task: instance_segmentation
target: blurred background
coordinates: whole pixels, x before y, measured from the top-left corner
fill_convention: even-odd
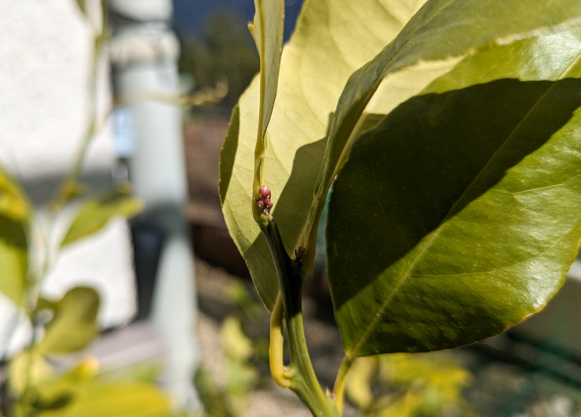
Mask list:
[[[85,160],[81,178],[93,191],[107,190],[124,181],[132,182],[134,193],[146,202],[146,209],[133,220],[114,219],[101,233],[64,251],[41,289],[48,296],[60,297],[73,285],[90,285],[99,291],[103,303],[98,317],[103,334],[89,350],[99,360],[105,372],[131,373],[144,368],[156,368],[154,380],[172,395],[179,407],[194,413],[204,409],[212,416],[309,416],[309,412],[291,392],[276,387],[268,372],[268,314],[256,296],[246,265],[229,236],[221,212],[218,191],[218,161],[232,108],[259,69],[258,55],[246,25],[254,15],[253,0],[111,0],[108,6],[109,38],[107,52],[96,64],[95,94],[91,94],[92,24],[90,11],[84,17],[74,0],[0,0],[0,162],[22,182],[41,213],[71,162],[90,117],[93,95],[99,127]],[[397,395],[422,404],[413,415],[422,416],[558,417],[581,416],[581,328],[576,319],[581,316],[581,263],[575,262],[563,289],[546,310],[499,337],[448,352],[414,356],[398,355],[361,362],[354,370],[348,388],[348,417],[361,414]],[[315,368],[324,386],[331,386],[343,354],[325,278],[325,260],[321,252],[306,287],[305,318],[306,335]],[[25,345],[31,331],[20,311],[0,296],[0,353],[4,364]],[[286,0],[285,40],[289,40],[303,0]]]

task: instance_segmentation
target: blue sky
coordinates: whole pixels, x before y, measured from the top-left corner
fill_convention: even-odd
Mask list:
[[[203,28],[204,21],[209,14],[219,9],[233,9],[239,12],[245,20],[250,21],[253,19],[254,11],[254,0],[173,0],[174,6],[174,25],[178,33],[183,35],[188,34],[199,34]],[[285,40],[287,40],[292,32],[302,4],[304,0],[286,0],[286,11]]]

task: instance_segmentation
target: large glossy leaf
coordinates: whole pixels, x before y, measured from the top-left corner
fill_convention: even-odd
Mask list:
[[[38,351],[44,354],[62,354],[78,352],[88,346],[96,336],[98,332],[98,327],[96,322],[99,306],[99,295],[95,290],[85,287],[75,287],[67,292],[61,300],[54,304],[54,317],[51,322],[47,325],[45,336],[37,347]]]
[[[24,301],[24,294],[26,285],[28,269],[27,235],[32,214],[32,207],[27,197],[13,178],[0,169],[0,291],[18,305],[22,305]]]
[[[89,201],[82,206],[76,216],[62,242],[61,248],[77,240],[91,235],[97,232],[103,228],[112,217],[117,216],[131,217],[138,213],[142,210],[143,206],[142,201],[124,192],[116,191]]]
[[[581,30],[521,42],[484,52],[462,62],[454,71],[433,84],[421,95],[405,102],[355,142],[351,154],[334,185],[329,210],[327,234],[328,268],[337,320],[348,357],[400,351],[426,351],[464,345],[497,334],[542,308],[562,284],[567,270],[575,256],[581,236],[581,58]]]
[[[269,141],[265,162],[266,184],[271,188],[275,205],[273,213],[281,230],[288,253],[292,255],[308,217],[315,182],[325,147],[325,136],[330,113],[334,111],[337,101],[348,78],[356,69],[371,59],[396,36],[415,11],[423,4],[425,0],[370,0],[363,3],[346,0],[307,0],[290,42],[285,46],[282,57],[277,100],[268,129]],[[238,107],[233,114],[229,131],[221,153],[220,168],[220,194],[225,218],[232,237],[246,260],[261,298],[270,309],[273,305],[279,290],[274,267],[266,243],[254,219],[251,208],[256,134],[259,119],[260,81],[257,77],[241,99]]]
[[[371,113],[387,111],[420,91],[438,76],[447,72],[463,57],[480,49],[511,42],[519,38],[537,35],[544,30],[561,28],[581,15],[581,4],[575,0],[563,0],[549,3],[542,0],[431,0],[394,40],[395,36],[423,2],[393,0],[357,2],[342,0],[307,0],[295,34],[283,53],[278,100],[274,109],[269,129],[269,148],[266,153],[267,183],[273,191],[274,213],[288,253],[292,255],[298,245],[308,248],[303,263],[307,269],[313,261],[317,227],[327,191],[339,165],[346,158],[344,151],[366,105]],[[258,84],[257,79],[241,99],[237,137],[227,137],[222,154],[222,161],[233,161],[233,167],[222,165],[228,174],[220,185],[225,218],[231,233],[248,264],[259,293],[268,307],[272,307],[278,288],[273,267],[266,244],[253,220],[251,210],[246,206],[252,195],[252,155],[254,131],[258,118]],[[325,164],[320,172],[329,114],[337,108],[331,126],[329,146],[324,154]],[[351,77],[336,108],[336,102],[351,72],[373,57],[388,44],[380,54]],[[383,83],[382,96],[370,103],[374,93],[388,74]]]

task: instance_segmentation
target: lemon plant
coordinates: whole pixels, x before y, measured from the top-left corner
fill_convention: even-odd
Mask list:
[[[295,31],[287,45],[282,48],[283,0],[255,0],[256,14],[251,30],[261,58],[261,71],[235,107],[220,158],[220,197],[228,229],[247,263],[260,297],[272,313],[270,360],[275,382],[294,390],[316,416],[341,416],[345,378],[356,358],[394,352],[422,352],[463,346],[500,333],[541,309],[560,287],[577,251],[581,234],[581,3],[576,0],[371,0],[356,2],[345,0],[306,0]],[[313,263],[319,219],[331,188],[326,231],[327,273],[345,355],[332,391],[325,395],[311,366],[303,330],[301,299],[302,284]],[[291,357],[288,366],[283,365],[283,326],[287,328]]]

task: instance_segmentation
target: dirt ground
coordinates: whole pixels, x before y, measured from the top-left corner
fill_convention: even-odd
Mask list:
[[[241,283],[253,292],[248,272],[242,259],[228,235],[221,213],[217,189],[219,153],[226,132],[229,115],[227,111],[208,111],[191,116],[185,128],[185,143],[189,180],[190,202],[188,210],[196,254],[196,275],[201,315],[199,323],[203,363],[219,381],[226,379],[225,358],[221,344],[220,325],[235,309],[228,300],[228,289],[232,283]],[[581,417],[581,392],[578,386],[552,377],[545,372],[488,355],[485,350],[477,345],[450,351],[474,376],[472,384],[463,394],[482,417]],[[340,338],[333,319],[329,296],[325,292],[325,284],[315,280],[310,286],[309,295],[305,300],[305,331],[314,366],[323,386],[331,386],[343,354]],[[242,417],[308,417],[310,414],[293,393],[276,386],[269,377],[267,366],[257,364],[263,378],[260,387],[247,396]],[[257,326],[263,327],[254,333],[268,332],[268,319]],[[355,415],[355,410],[348,407],[347,415]]]

